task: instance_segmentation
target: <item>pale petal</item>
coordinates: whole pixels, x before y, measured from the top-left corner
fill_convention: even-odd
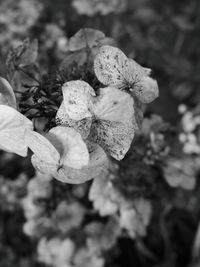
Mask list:
[[[55,178],[62,182],[66,183],[77,184],[83,183],[87,181],[95,178],[99,176],[104,175],[108,172],[109,164],[110,164],[108,159],[105,153],[102,148],[97,145],[95,145],[93,151],[90,151],[90,159],[88,165],[79,170],[75,169],[65,166],[59,170]]]
[[[53,128],[48,132],[47,137],[57,149],[59,151],[60,155],[60,163],[59,161],[60,166],[66,165],[66,166],[77,169],[81,169],[84,166],[88,164],[89,160],[89,153],[86,145],[83,141],[80,134],[73,129],[66,127],[58,126],[54,128]]]
[[[138,82],[137,82],[133,88],[132,93],[137,97],[140,102],[145,103],[149,103],[156,99],[159,95],[159,91],[157,81],[149,77],[144,77]]]
[[[99,52],[95,58],[94,63],[94,70],[96,75],[98,79],[102,84],[112,86],[116,86],[120,88],[125,87],[127,82],[125,79],[126,78],[125,74],[127,71],[129,67],[129,60],[123,52],[119,49],[118,48],[106,45],[107,46],[102,46],[99,50]]]
[[[48,174],[54,174],[50,171],[56,171],[59,166],[59,163],[60,157],[59,153],[53,145],[47,138],[40,134],[34,131],[30,131],[26,130],[26,136],[25,141],[28,146],[32,151],[34,155],[32,159],[33,164],[38,170]],[[38,165],[39,166],[41,167],[39,169]]]
[[[91,108],[92,103],[92,99],[91,96],[95,96],[95,93],[93,89],[90,85],[83,81],[72,81],[64,84],[62,88],[63,94],[63,102],[67,113],[70,118],[74,120],[81,120],[85,118],[92,117]]]
[[[17,154],[24,157],[27,155],[27,145],[25,142],[25,133],[26,129],[32,130],[33,128],[32,122],[23,115],[11,107],[10,107],[6,105],[0,105],[0,149],[2,149],[8,152],[16,153]]]
[[[100,119],[118,122],[122,122],[131,121],[129,120],[133,117],[134,111],[134,101],[130,95],[113,87],[107,87],[105,88],[101,88],[99,91],[99,95],[96,99],[93,107],[93,111],[95,115],[98,119]]]
[[[90,132],[91,125],[92,123],[92,119],[90,118],[85,118],[79,121],[73,120],[71,119],[67,113],[63,101],[56,115],[56,123],[59,127],[59,125],[69,127],[71,127],[81,134],[82,138],[85,139],[87,138]]]
[[[11,106],[11,107],[16,108],[16,100],[15,95],[11,86],[7,80],[1,77],[0,78],[0,104]]]

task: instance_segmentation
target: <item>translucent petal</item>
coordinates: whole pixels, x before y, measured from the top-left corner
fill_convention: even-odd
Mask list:
[[[71,168],[65,165],[64,167],[60,169],[55,177],[57,179],[62,182],[66,183],[77,184],[83,183],[87,181],[95,178],[106,173],[107,173],[109,165],[109,161],[105,153],[102,148],[97,145],[96,144],[91,152],[90,150],[90,159],[88,165],[79,170]]]
[[[93,89],[90,85],[83,81],[72,81],[64,84],[62,88],[63,94],[63,100],[64,106],[69,117],[74,120],[81,120],[88,117],[92,117],[91,108],[92,104],[92,100],[91,96],[95,96],[95,93]]]
[[[0,104],[11,106],[11,107],[16,108],[16,100],[15,95],[11,86],[7,80],[1,77],[0,78]]]
[[[105,38],[105,34],[102,32],[101,31],[89,28],[83,28],[85,29],[80,29],[74,36],[70,38],[69,43],[69,47],[70,51],[75,51],[80,50],[87,47],[91,48],[98,45],[100,40],[104,38]]]
[[[106,45],[107,46],[102,46],[99,50],[99,52],[95,58],[94,63],[94,70],[97,77],[99,81],[105,85],[121,87],[123,87],[126,85],[125,74],[126,73],[129,66],[129,60],[123,52],[119,49],[118,48]]]
[[[10,107],[6,105],[0,105],[0,149],[17,154],[24,157],[27,155],[27,145],[25,142],[25,133],[26,129],[32,130],[33,126],[31,121],[29,120],[23,115],[11,107]]]

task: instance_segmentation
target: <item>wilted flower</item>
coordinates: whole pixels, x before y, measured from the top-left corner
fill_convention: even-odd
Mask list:
[[[81,133],[84,139],[86,138],[98,144],[109,154],[117,160],[121,160],[125,155],[129,149],[134,136],[134,120],[133,99],[127,94],[113,87],[100,88],[98,96],[90,85],[83,81],[72,81],[64,84],[62,88],[63,94],[63,101],[57,113],[56,119],[58,124],[69,126],[74,128]]]
[[[94,70],[96,75],[100,82],[107,86],[114,86],[118,88],[123,90],[127,89],[130,90],[132,96],[137,98],[140,102],[145,103],[149,103],[159,96],[158,86],[157,82],[149,76],[151,72],[151,70],[143,67],[133,60],[134,59],[127,58],[125,54],[118,48],[106,45],[101,47],[94,61]]]

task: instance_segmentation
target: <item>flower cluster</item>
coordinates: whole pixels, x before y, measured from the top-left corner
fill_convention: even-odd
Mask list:
[[[94,71],[99,81],[106,86],[95,90],[87,82],[80,80],[65,82],[62,86],[63,101],[57,111],[56,118],[56,126],[52,128],[46,133],[39,133],[33,130],[33,123],[23,115],[16,110],[17,105],[14,93],[10,84],[5,79],[1,78],[0,83],[1,100],[0,111],[0,132],[1,140],[0,147],[7,151],[16,153],[22,156],[26,156],[28,147],[33,151],[32,162],[35,168],[46,175],[51,175],[60,181],[70,183],[82,183],[88,180],[101,176],[108,171],[110,163],[109,156],[117,160],[122,160],[129,149],[135,134],[141,122],[141,118],[138,113],[142,114],[141,104],[153,101],[158,95],[158,89],[157,82],[150,77],[150,70],[141,66],[132,59],[127,58],[125,54],[119,49],[113,46],[103,45],[98,50],[94,59]],[[13,77],[22,69],[27,66],[34,65],[37,57],[37,41],[30,43],[28,39],[20,47],[16,49],[8,56],[7,63],[9,70],[9,77]],[[82,45],[73,45],[73,38],[70,46],[79,49],[83,49]],[[96,40],[90,36],[89,42],[92,47]],[[84,31],[78,33],[78,38],[83,38]],[[91,30],[86,29],[86,33],[89,34]]]

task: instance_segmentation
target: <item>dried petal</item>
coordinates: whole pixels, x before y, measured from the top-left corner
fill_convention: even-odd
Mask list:
[[[71,119],[76,120],[81,120],[88,117],[92,117],[91,110],[91,104],[92,106],[91,100],[91,96],[95,96],[95,93],[92,87],[88,86],[90,85],[83,81],[72,81],[64,84],[62,88],[63,94],[63,101],[66,111],[66,112]]]

